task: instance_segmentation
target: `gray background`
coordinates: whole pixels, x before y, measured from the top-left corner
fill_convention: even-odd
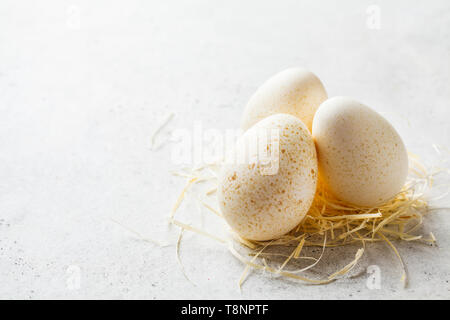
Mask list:
[[[353,277],[347,277],[327,286],[308,286],[256,273],[251,274],[240,293],[236,284],[243,266],[221,246],[194,235],[186,235],[181,254],[187,273],[197,286],[186,281],[177,264],[175,254],[176,228],[167,227],[166,217],[184,183],[168,173],[175,167],[170,160],[170,142],[152,152],[149,136],[168,112],[175,112],[176,116],[156,139],[163,142],[175,128],[191,129],[195,120],[201,120],[205,128],[232,128],[238,126],[243,107],[256,88],[271,75],[289,66],[303,66],[315,72],[322,80],[330,96],[341,95],[352,96],[377,110],[393,123],[412,152],[422,155],[429,164],[439,160],[431,145],[450,146],[450,88],[450,2],[446,0],[414,1],[154,1],[16,1],[2,0],[0,9],[0,298],[273,298],[277,299],[334,298],[450,298],[449,210],[436,211],[426,221],[427,229],[432,230],[439,241],[438,247],[407,243],[398,245],[409,271],[410,286],[402,290],[398,262],[385,245],[372,246]],[[368,290],[365,268],[376,263],[381,271],[381,290]],[[146,242],[112,222],[111,217],[144,235],[171,244],[163,249]],[[355,247],[342,253],[325,255],[332,268],[346,264],[353,256]],[[373,28],[367,8],[376,4],[380,10],[380,29]],[[81,281],[78,287],[71,284],[74,270]],[[182,213],[189,217],[187,206]]]

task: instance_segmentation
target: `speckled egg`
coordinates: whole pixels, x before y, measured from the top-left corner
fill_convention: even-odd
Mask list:
[[[349,203],[360,206],[374,206],[382,204],[396,195],[401,189],[405,182],[408,171],[408,155],[402,139],[390,123],[380,115],[368,107],[352,99],[345,97],[334,97],[324,102],[319,108],[315,116],[312,131],[318,154],[320,178],[334,195],[338,198]]]
[[[327,94],[319,78],[311,72],[301,68],[290,68],[275,75],[266,81],[254,94],[249,101],[244,111],[241,126],[242,130],[246,130],[259,121],[273,114],[282,113],[290,114],[302,120],[306,126],[311,132],[312,123],[315,112],[321,103],[327,99]]]
[[[316,188],[318,167],[315,147],[312,137],[307,128],[298,118],[287,114],[276,114],[263,119],[248,130],[238,140],[235,159],[241,159],[223,166],[219,179],[219,189],[218,196],[221,212],[232,229],[244,238],[254,240],[270,240],[281,236],[290,231],[301,222],[309,209],[313,200]],[[267,151],[267,157],[260,157],[262,151]],[[261,139],[265,135],[268,139]]]

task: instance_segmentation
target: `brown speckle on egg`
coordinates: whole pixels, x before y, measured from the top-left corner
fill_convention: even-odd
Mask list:
[[[317,175],[311,175],[311,172],[317,172],[318,167],[315,146],[308,128],[296,117],[286,114],[275,114],[259,122],[245,133],[240,139],[240,143],[248,144],[252,142],[251,136],[256,130],[263,129],[269,132],[274,129],[279,129],[279,152],[277,161],[278,171],[268,174],[264,174],[265,165],[257,161],[253,170],[248,164],[229,164],[224,166],[219,177],[219,187],[218,194],[222,213],[229,225],[242,237],[253,240],[268,240],[276,238],[290,231],[301,222],[312,204],[317,184]],[[238,176],[238,181],[232,178]],[[268,149],[275,149],[274,145]]]

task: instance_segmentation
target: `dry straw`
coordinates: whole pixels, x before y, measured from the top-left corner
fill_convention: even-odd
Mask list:
[[[170,222],[183,230],[188,230],[217,241],[227,247],[230,253],[246,266],[238,282],[240,288],[249,270],[254,269],[313,284],[325,284],[345,275],[353,269],[368,248],[365,244],[373,242],[385,242],[393,251],[398,258],[402,271],[401,281],[405,287],[407,283],[407,276],[406,269],[400,254],[393,241],[423,242],[429,244],[436,244],[436,239],[432,233],[427,235],[419,234],[425,215],[431,212],[427,198],[427,194],[433,185],[433,178],[439,171],[428,173],[425,167],[420,163],[415,155],[410,154],[410,175],[403,189],[391,200],[383,205],[375,207],[358,207],[341,202],[330,194],[319,184],[314,201],[308,213],[301,223],[289,233],[277,239],[270,241],[252,241],[243,239],[230,230],[230,239],[224,239],[217,236],[214,230],[209,231],[194,227],[175,219],[175,213],[193,185],[202,181],[209,181],[214,185],[207,190],[204,196],[213,196],[217,188],[217,180],[216,175],[208,175],[216,166],[205,166],[190,170],[189,174],[183,173],[174,173],[187,178],[187,182],[176,202],[170,214]],[[299,275],[316,266],[322,258],[327,247],[354,246],[359,244],[360,248],[356,250],[354,258],[343,267],[336,271],[320,279],[314,279]],[[288,266],[299,259],[312,261],[311,264],[301,269],[286,271]],[[321,254],[318,258],[302,255],[307,247],[322,247]],[[222,219],[220,212],[212,206],[201,200],[195,195],[200,204],[217,216]],[[246,253],[236,249],[236,245],[247,248]],[[177,246],[177,257],[179,258],[180,237]],[[279,256],[286,258],[280,262]]]

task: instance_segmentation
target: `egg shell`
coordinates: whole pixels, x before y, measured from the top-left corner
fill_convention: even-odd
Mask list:
[[[320,180],[324,182],[326,186],[337,198],[354,205],[371,207],[382,204],[396,195],[401,189],[405,182],[408,172],[408,155],[402,139],[390,123],[380,115],[368,107],[348,97],[334,97],[324,102],[319,108],[315,116],[312,131],[318,154]]]
[[[258,142],[263,150],[265,149],[277,155],[276,171],[267,173],[267,164],[250,155],[245,162],[233,163],[228,164],[223,167],[219,176],[219,187],[218,198],[221,211],[228,224],[243,238],[254,240],[268,240],[277,238],[285,234],[298,225],[303,219],[310,207],[314,197],[317,182],[318,168],[316,152],[312,136],[304,124],[296,117],[285,114],[277,114],[266,118],[258,123],[248,130],[239,138],[238,143],[237,154],[256,146],[253,138],[257,132],[278,132],[278,140],[269,139],[264,143]]]
[[[246,130],[259,121],[273,114],[282,113],[290,114],[302,120],[306,126],[311,132],[313,118],[316,111],[320,104],[327,99],[327,94],[323,85],[317,76],[311,72],[301,68],[289,68],[275,75],[266,81],[254,94],[249,101],[244,111],[241,126],[242,130]]]

